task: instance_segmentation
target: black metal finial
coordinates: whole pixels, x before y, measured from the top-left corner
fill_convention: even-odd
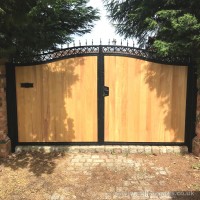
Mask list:
[[[112,44],[115,45],[116,45],[117,41],[116,39],[113,39]]]
[[[75,48],[75,41],[73,39],[73,45]]]
[[[86,40],[86,43],[85,43],[87,47],[87,38]]]
[[[67,43],[67,48],[69,48],[69,43]]]
[[[133,41],[133,48],[134,46],[134,39]]]
[[[110,40],[109,38],[108,45],[110,45]]]
[[[122,45],[122,38],[121,40],[121,47]]]
[[[92,40],[92,46],[93,44],[93,38]]]
[[[100,45],[102,45],[102,41],[100,37]]]
[[[127,47],[129,44],[127,39],[127,41]]]

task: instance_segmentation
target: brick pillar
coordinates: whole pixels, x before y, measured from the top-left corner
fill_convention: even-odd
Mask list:
[[[8,155],[11,151],[11,144],[10,140],[7,135],[8,131],[7,124],[7,117],[6,92],[6,77],[5,66],[4,62],[0,60],[0,157],[4,157],[8,156]]]
[[[193,140],[192,149],[193,154],[199,157],[200,157],[200,94],[198,91],[197,98],[197,106],[196,117],[197,115],[196,124],[196,129],[195,134],[196,132],[196,136]],[[200,88],[200,79],[198,79],[197,82],[197,88]]]

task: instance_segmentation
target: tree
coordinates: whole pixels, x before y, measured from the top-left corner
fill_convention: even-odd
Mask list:
[[[41,53],[41,51],[45,51],[57,48],[59,44],[65,44],[71,41],[72,34],[84,34],[90,32],[94,21],[99,19],[98,12],[99,11],[87,5],[88,0],[1,0],[0,5],[0,57],[5,56],[10,58],[17,57],[32,56],[30,55]]]
[[[197,68],[200,81],[200,58],[199,60],[200,52],[200,1],[198,0],[110,0],[108,1],[104,1],[111,20],[115,25],[118,33],[125,36],[125,38],[131,37],[135,37],[142,48],[143,47],[153,50],[156,53],[161,56],[186,56],[190,57]],[[200,114],[197,114],[196,122],[197,122],[196,134],[200,135]],[[198,88],[200,93],[200,85],[199,83]]]
[[[163,56],[190,56],[198,62],[198,57],[200,54],[200,11],[199,13],[200,5],[200,0],[131,0],[110,0],[104,2],[109,13],[109,16],[111,20],[115,25],[118,33],[125,36],[125,38],[134,37],[138,40],[140,47],[144,47],[152,49],[160,55]]]

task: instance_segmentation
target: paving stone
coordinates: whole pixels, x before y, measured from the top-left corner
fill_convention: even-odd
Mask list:
[[[177,154],[181,153],[181,147],[177,146],[174,146],[173,149],[174,149],[174,153],[179,153]]]
[[[129,146],[129,152],[130,154],[134,154],[137,153],[137,147],[135,146]]]
[[[116,192],[123,193],[123,192],[127,192],[129,190],[128,187],[124,186],[126,187],[116,187]]]
[[[147,181],[146,182],[146,178],[145,180],[140,180],[139,183],[141,186],[147,186],[151,184]]]
[[[103,146],[98,146],[96,147],[95,148],[95,152],[100,153],[105,151],[105,147]]]
[[[122,160],[126,160],[127,158],[127,156],[123,154],[119,154],[121,155],[117,155],[116,158]]]
[[[96,153],[96,147],[94,146],[87,146],[84,148],[87,148],[87,152],[92,153]]]
[[[167,153],[167,150],[165,146],[161,146],[160,149],[160,153],[162,154]]]
[[[86,162],[90,163],[94,161],[93,160],[92,158],[88,158],[87,160],[86,158]]]
[[[82,158],[81,157],[80,162],[86,162],[86,159]]]
[[[152,166],[156,165],[152,162],[147,163],[151,166]]]
[[[68,148],[67,152],[72,153],[79,153],[79,148],[74,146],[72,146]]]
[[[101,157],[98,155],[92,155],[91,158],[94,159],[99,159]]]
[[[122,152],[123,153],[128,153],[129,151],[129,150],[128,146],[121,146]]]
[[[81,160],[79,158],[75,158],[70,161],[73,163],[77,163]]]
[[[113,145],[112,148],[112,152],[116,154],[121,154],[122,152],[122,147],[119,145]]]
[[[73,171],[74,169],[74,167],[67,167],[66,169],[70,171]]]
[[[131,181],[124,181],[123,184],[124,186],[128,186],[132,185]]]
[[[155,154],[160,154],[160,147],[158,146],[152,146],[152,153]]]
[[[21,153],[22,152],[22,148],[19,146],[18,145],[15,149],[15,153]]]
[[[151,154],[152,152],[152,147],[150,146],[146,146],[144,147],[145,149],[145,153],[147,154]]]
[[[137,177],[133,176],[135,177],[131,177],[130,181],[131,185],[137,185],[135,186],[139,185],[139,180],[138,182]]]
[[[133,160],[127,159],[122,161],[125,163],[134,164],[135,164],[135,161]]]
[[[98,163],[91,163],[91,166],[98,166],[100,164]]]
[[[181,153],[186,154],[188,153],[188,147],[186,146],[181,146]]]
[[[107,163],[108,168],[109,167],[111,167],[115,166],[114,163]]]
[[[135,162],[135,167],[141,167],[141,163],[137,162]]]
[[[90,146],[80,146],[79,148],[79,152],[83,153],[90,152],[89,149]]]
[[[104,160],[109,163],[113,163],[114,161],[114,159],[111,159],[107,158],[109,159]]]
[[[83,158],[83,154],[79,153],[80,154],[72,154],[72,157],[78,159]]]
[[[116,188],[114,186],[110,186],[107,190],[108,192],[112,193],[116,192]]]
[[[107,156],[109,159],[117,159],[118,158],[117,155],[114,155],[109,153]]]
[[[105,146],[105,152],[111,152],[109,153],[113,152],[113,146]]]
[[[74,166],[78,166],[82,167],[83,165],[83,163],[77,162],[79,163],[74,163]]]
[[[167,172],[165,171],[160,171],[159,173],[162,175],[167,175]]]
[[[137,152],[140,153],[144,153],[144,146],[137,146]]]
[[[117,163],[122,163],[122,160],[119,159],[115,159],[114,162]]]
[[[102,159],[101,159],[94,159],[93,162],[96,163],[102,163],[106,161]]]
[[[100,166],[105,167],[107,166],[107,163],[103,162],[104,163],[100,163]]]
[[[174,150],[173,146],[167,146],[166,149],[166,153],[173,153],[174,151]]]
[[[171,173],[167,167],[165,167],[165,172],[166,170],[167,174],[171,174]]]
[[[148,179],[152,179],[156,177],[153,175],[149,175],[145,178]]]

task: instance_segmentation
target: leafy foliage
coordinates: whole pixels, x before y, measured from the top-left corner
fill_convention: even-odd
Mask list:
[[[152,0],[110,0],[104,2],[109,13],[109,16],[111,20],[116,27],[118,33],[125,36],[125,38],[135,37],[138,41],[141,47],[146,47],[155,50],[159,54],[163,56],[167,56],[171,55],[176,56],[183,56],[181,55],[193,56],[196,60],[199,54],[200,46],[200,1],[198,0]]]
[[[87,5],[88,0],[1,0],[0,5],[0,48],[1,56],[11,57],[20,56],[25,56],[34,54],[51,49],[55,49],[59,44],[65,44],[71,40],[71,35],[76,33],[81,35],[89,32],[93,26],[93,21],[100,19],[98,15],[98,10],[94,9]]]

